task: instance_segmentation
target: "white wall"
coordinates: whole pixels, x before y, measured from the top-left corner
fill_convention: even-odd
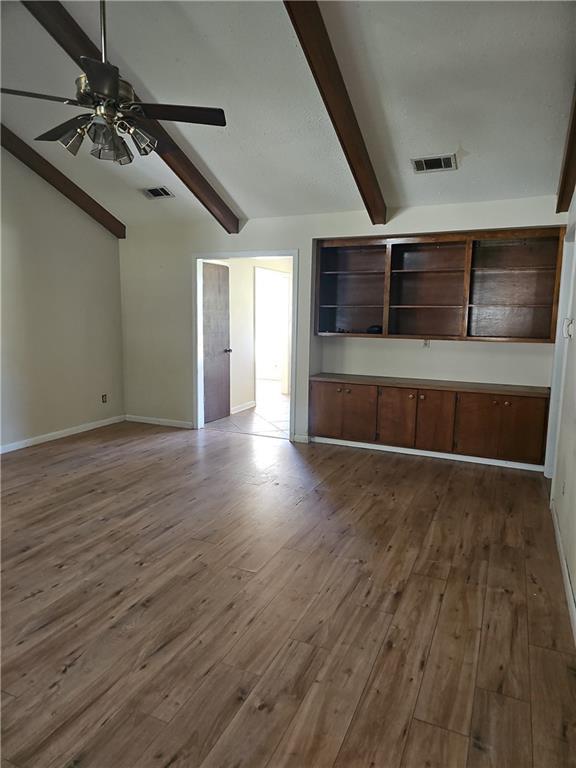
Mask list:
[[[555,345],[549,344],[476,342],[470,341],[431,341],[429,347],[424,347],[423,342],[416,340],[372,339],[342,339],[329,337],[322,340],[321,369],[326,372],[348,373],[436,379],[549,386]]]
[[[566,345],[566,355],[560,406],[560,411],[555,473],[553,479],[551,497],[558,524],[563,554],[570,577],[573,595],[576,591],[576,326],[572,328],[572,337]],[[565,257],[576,261],[576,194],[570,210],[566,241]],[[567,310],[567,316],[574,318],[576,314],[576,280],[575,278],[570,304]],[[574,629],[576,634],[576,623]]]
[[[384,226],[371,226],[365,211],[249,220],[239,235],[227,235],[218,225],[207,219],[161,230],[156,227],[141,228],[121,244],[121,265],[125,346],[125,374],[128,412],[144,416],[194,421],[193,319],[195,310],[193,304],[194,256],[234,251],[299,250],[296,356],[296,378],[293,388],[296,411],[296,434],[307,434],[308,373],[320,371],[324,362],[337,363],[329,357],[334,345],[322,343],[316,336],[310,340],[312,304],[312,238],[529,226],[564,224],[567,216],[555,214],[555,198],[548,197],[457,205],[429,206],[390,212],[390,222]],[[438,377],[518,382],[521,369],[523,383],[549,383],[552,351],[550,345],[487,344],[472,342],[447,342],[441,363],[434,368]],[[344,366],[347,353],[366,366],[384,349],[382,373],[401,370],[422,371],[441,347],[434,343],[430,351],[398,340],[392,341],[335,339],[348,347],[337,355]],[[407,350],[423,363],[405,362]],[[510,357],[523,363],[510,363]]]
[[[2,446],[49,433],[123,414],[122,360],[118,240],[11,155],[2,150],[2,377]],[[108,394],[108,404],[101,404],[102,393]]]

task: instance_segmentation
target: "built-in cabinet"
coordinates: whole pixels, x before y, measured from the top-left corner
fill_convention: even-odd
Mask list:
[[[505,341],[554,341],[563,233],[563,228],[548,228],[445,233],[436,235],[318,240],[316,292],[316,333],[320,335],[345,335],[387,338],[431,338]]]
[[[429,381],[329,374],[319,374],[310,381],[310,409],[309,432],[313,436],[402,447],[536,464],[543,463],[549,394],[547,388]]]

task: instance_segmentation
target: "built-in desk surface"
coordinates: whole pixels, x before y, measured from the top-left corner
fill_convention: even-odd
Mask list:
[[[319,381],[350,384],[360,384],[417,389],[444,390],[463,392],[481,393],[550,398],[550,391],[548,387],[543,387],[487,383],[476,383],[472,382],[406,378],[330,373],[318,373],[310,377],[310,381]]]

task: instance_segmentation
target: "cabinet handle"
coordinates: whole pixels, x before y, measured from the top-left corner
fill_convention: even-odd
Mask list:
[[[425,396],[424,394],[420,394],[419,397],[420,400],[425,400]]]
[[[511,402],[509,401],[505,401],[504,404],[506,406],[511,406]]]
[[[409,394],[409,399],[414,399],[415,395],[413,394]]]
[[[336,391],[338,392],[336,393],[340,393],[342,392],[342,388],[340,387],[338,387]]]
[[[351,392],[351,391],[348,387],[346,390],[345,388],[345,393],[350,394]]]
[[[498,405],[499,404],[497,400],[494,400],[493,403],[494,405]]]

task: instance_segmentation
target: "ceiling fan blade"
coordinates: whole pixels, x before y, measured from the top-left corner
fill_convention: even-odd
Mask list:
[[[87,57],[81,56],[80,58],[81,66],[88,80],[91,92],[106,99],[117,100],[119,89],[119,71],[116,66]]]
[[[73,118],[53,128],[36,138],[35,140],[44,141],[57,141],[65,134],[73,128],[79,128],[88,123],[93,117],[92,113],[84,113]]]
[[[1,93],[6,94],[37,99],[66,104],[74,106],[81,106],[77,100],[32,92],[18,90],[6,88],[0,88]]]
[[[226,126],[226,121],[224,111],[218,108],[143,103],[139,102],[122,106],[132,110],[138,115],[145,118],[181,122],[220,126]]]

